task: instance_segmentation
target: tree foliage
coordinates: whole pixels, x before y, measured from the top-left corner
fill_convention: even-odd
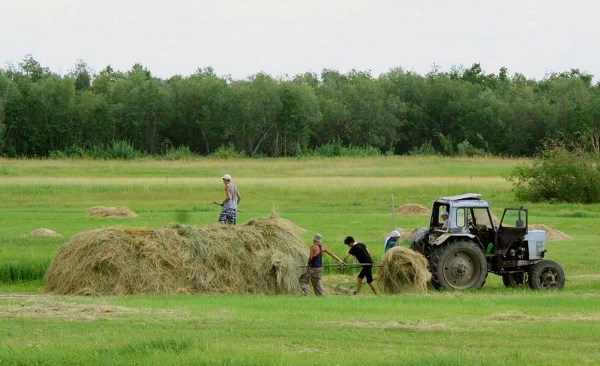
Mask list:
[[[600,203],[600,155],[587,147],[592,145],[579,142],[570,146],[560,142],[552,141],[544,143],[544,147],[536,157],[531,165],[520,166],[515,168],[510,174],[509,179],[514,185],[514,191],[517,199],[532,201],[555,201],[585,203]]]
[[[217,76],[211,68],[200,69],[188,76],[176,75],[166,80],[156,77],[140,63],[124,73],[109,66],[94,74],[82,59],[64,76],[54,74],[28,54],[19,65],[0,70],[0,155],[15,157],[45,157],[58,151],[68,154],[124,141],[141,154],[163,154],[167,152],[182,151],[200,155],[210,155],[225,147],[245,156],[297,156],[333,146],[390,154],[435,153],[445,155],[470,155],[535,156],[545,138],[564,142],[574,137],[586,140],[596,152],[600,151],[600,86],[592,84],[592,76],[576,70],[551,74],[539,81],[531,80],[520,74],[510,75],[505,67],[496,74],[485,73],[479,64],[443,72],[436,68],[424,76],[397,67],[375,78],[368,72],[354,70],[344,73],[325,68],[320,74],[306,73],[289,78],[275,78],[262,72],[240,80]]]

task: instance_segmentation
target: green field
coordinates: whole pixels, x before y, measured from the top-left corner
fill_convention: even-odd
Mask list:
[[[600,229],[600,205],[516,202],[505,177],[512,168],[526,160],[491,158],[377,157],[371,158],[249,159],[170,161],[0,160],[0,357],[0,365],[273,365],[290,364],[357,365],[361,364],[460,365],[585,365],[600,364]],[[58,248],[79,232],[108,226],[161,227],[176,222],[191,225],[213,225],[220,210],[210,202],[223,199],[221,174],[231,173],[243,196],[238,223],[269,215],[273,211],[306,230],[301,236],[308,246],[313,232],[322,233],[325,244],[340,256],[348,251],[342,240],[349,234],[368,245],[376,260],[383,256],[383,240],[394,224],[405,231],[428,225],[428,216],[392,214],[392,196],[396,207],[406,204],[429,206],[439,196],[477,192],[490,202],[494,215],[501,216],[504,207],[528,207],[530,224],[544,224],[565,234],[570,239],[549,241],[547,257],[562,264],[568,281],[562,291],[539,292],[504,288],[500,278],[491,274],[483,288],[477,291],[373,296],[367,288],[357,297],[335,294],[329,285],[353,283],[356,273],[330,271],[325,278],[328,297],[212,295],[53,296],[43,293],[43,275]],[[124,206],[137,213],[139,217],[115,219],[92,217],[87,212],[93,206]],[[29,237],[31,231],[44,227],[60,233],[62,238]]]

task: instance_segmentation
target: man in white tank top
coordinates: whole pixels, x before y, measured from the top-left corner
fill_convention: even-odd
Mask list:
[[[219,223],[224,225],[225,224],[236,225],[237,209],[238,204],[241,199],[241,196],[235,184],[231,182],[231,175],[226,174],[221,177],[224,183],[225,197],[221,204],[222,208],[221,212],[219,216]]]

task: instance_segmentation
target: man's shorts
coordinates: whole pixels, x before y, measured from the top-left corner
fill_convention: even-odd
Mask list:
[[[220,214],[219,219],[219,223],[222,224],[227,224],[234,225],[236,224],[237,210],[235,209],[227,208],[223,208]]]
[[[369,266],[363,266],[361,271],[358,276],[358,278],[362,278],[361,279],[366,277],[366,281],[367,283],[371,283],[373,281],[372,272],[372,265],[367,265]]]

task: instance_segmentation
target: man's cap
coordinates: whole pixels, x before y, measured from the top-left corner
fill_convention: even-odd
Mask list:
[[[231,175],[227,174],[224,174],[221,178],[221,179],[228,180],[228,181],[231,180]]]
[[[317,233],[315,235],[314,233],[313,239],[314,240],[312,241],[321,242],[322,238],[321,234]]]
[[[441,216],[449,216],[448,212],[444,211],[441,213]]]
[[[393,238],[397,238],[401,237],[401,235],[399,231],[397,230],[395,230],[391,232],[390,237]]]
[[[349,244],[351,244],[355,242],[354,238],[352,236],[348,236],[344,239],[344,243],[348,245]]]

